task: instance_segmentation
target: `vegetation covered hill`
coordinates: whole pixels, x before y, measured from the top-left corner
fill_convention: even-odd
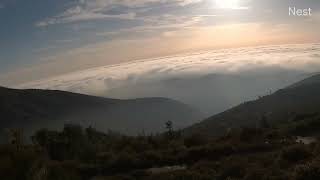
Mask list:
[[[127,100],[112,99],[96,97],[60,91],[44,90],[20,90],[4,88],[0,88],[0,128],[22,128],[29,134],[36,130],[44,127],[53,129],[62,128],[65,123],[72,123],[81,124],[85,126],[92,126],[102,131],[106,131],[110,130],[117,131],[128,134],[135,135],[144,131],[147,133],[163,131],[163,124],[169,120],[174,122],[177,127],[185,127],[195,122],[203,117],[201,113],[189,106],[174,100],[163,98],[146,98]]]
[[[185,133],[189,134],[196,133],[201,133],[213,135],[221,135],[233,128],[246,127],[258,127],[267,122],[271,124],[291,121],[297,117],[297,115],[305,114],[306,115],[320,112],[320,75],[316,75],[269,95],[262,97],[260,97],[256,100],[243,103],[222,113],[215,115],[205,120],[186,129]]]

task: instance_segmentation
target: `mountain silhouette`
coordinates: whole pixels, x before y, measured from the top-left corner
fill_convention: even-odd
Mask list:
[[[100,130],[105,131],[111,130],[130,135],[135,135],[143,132],[148,133],[162,132],[165,128],[165,122],[169,120],[173,122],[174,128],[182,128],[187,126],[204,117],[200,112],[187,105],[174,100],[163,98],[144,98],[128,100],[112,99],[85,95],[61,91],[51,90],[25,90],[11,89],[0,87],[0,126],[2,130],[6,128],[22,128],[28,135],[41,128],[47,128],[52,129],[61,128],[66,123],[70,123],[79,124],[85,126],[92,126]]]
[[[228,110],[208,118],[184,130],[185,134],[196,133],[202,133],[215,136],[224,134],[229,129],[245,127],[257,127],[262,120],[272,123],[276,123],[289,121],[295,118],[299,114],[311,114],[320,112],[320,75],[315,75],[306,79],[305,79],[283,89],[281,89],[272,94],[266,96],[260,97],[256,100],[243,103]]]
[[[116,98],[124,98],[154,97],[165,97],[175,99],[193,106],[205,113],[207,117],[217,114],[233,107],[245,101],[254,100],[257,96],[267,94],[271,91],[273,92],[276,90],[283,88],[307,77],[309,77],[309,74],[297,71],[286,71],[282,69],[270,69],[270,72],[251,72],[240,74],[212,74],[175,77],[159,80],[155,80],[143,82],[126,82],[125,85],[113,89],[109,89],[105,92],[98,95]]]

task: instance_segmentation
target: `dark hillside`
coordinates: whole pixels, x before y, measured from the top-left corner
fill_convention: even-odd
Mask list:
[[[226,132],[226,130],[230,128],[249,127],[253,127],[260,126],[260,121],[264,120],[270,123],[275,123],[289,121],[295,118],[299,114],[310,114],[320,112],[320,81],[315,80],[320,76],[314,76],[304,80],[289,87],[278,91],[270,95],[262,97],[254,101],[246,102],[222,113],[211,117],[185,130],[186,133],[198,132],[211,134],[212,135],[220,135]]]
[[[102,131],[113,130],[122,132],[128,134],[135,134],[140,133],[144,130],[147,132],[158,132],[164,130],[164,123],[169,120],[173,121],[176,127],[181,128],[191,124],[203,117],[200,112],[184,104],[174,100],[163,98],[145,98],[129,100],[124,100],[104,98],[72,93],[68,92],[47,90],[20,90],[4,88],[0,88],[0,126],[2,129],[7,128],[22,128],[27,132],[44,127],[49,128],[61,128],[64,123],[74,123],[89,126],[93,126]]]

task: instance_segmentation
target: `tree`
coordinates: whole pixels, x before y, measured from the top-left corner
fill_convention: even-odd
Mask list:
[[[51,159],[58,160],[62,160],[70,156],[67,154],[66,145],[66,141],[65,141],[60,133],[56,131],[51,131],[47,129],[42,129],[38,131],[37,131],[33,137],[32,135],[32,140],[35,145],[38,145],[46,151]]]
[[[260,120],[260,128],[270,128],[270,124],[268,122],[267,118],[265,114],[263,114]]]
[[[22,148],[23,144],[23,133],[22,129],[10,129],[8,130],[9,138],[9,142],[10,144],[15,146],[17,150],[20,150]]]
[[[64,127],[62,134],[63,139],[67,146],[70,157],[75,158],[78,156],[85,147],[87,143],[88,142],[83,130],[83,128],[79,125],[70,124],[66,124]]]
[[[167,131],[167,136],[169,139],[173,139],[174,138],[173,123],[172,121],[168,121],[165,123]]]

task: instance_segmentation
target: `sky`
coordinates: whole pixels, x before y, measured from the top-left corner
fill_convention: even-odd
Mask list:
[[[165,0],[61,0],[57,1],[47,0],[0,0],[0,85],[11,86],[85,69],[136,60],[211,49],[278,44],[285,44],[319,42],[320,38],[318,34],[320,27],[320,0],[314,0]],[[312,8],[312,15],[303,17],[289,16],[288,11],[289,6],[294,6],[298,8]]]

